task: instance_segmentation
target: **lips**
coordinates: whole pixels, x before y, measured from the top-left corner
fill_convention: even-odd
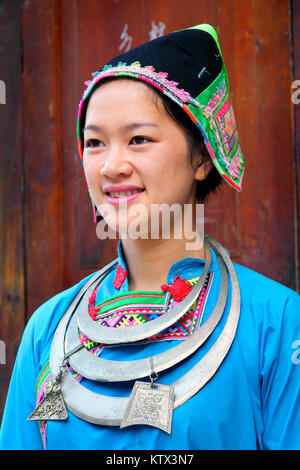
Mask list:
[[[144,193],[144,188],[142,188],[134,186],[123,185],[121,186],[109,186],[104,188],[103,191],[106,195],[109,201],[113,204],[129,203],[130,202],[138,197],[143,191]]]

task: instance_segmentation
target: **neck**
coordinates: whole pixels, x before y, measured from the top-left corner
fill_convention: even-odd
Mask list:
[[[161,285],[166,283],[168,271],[173,264],[183,258],[189,257],[205,259],[205,252],[202,242],[198,233],[196,231],[194,240],[185,237],[180,239],[173,238],[167,239],[143,239],[133,240],[128,238],[122,240],[124,254],[129,273],[128,277],[129,287],[130,291],[137,290],[150,290],[161,291]]]

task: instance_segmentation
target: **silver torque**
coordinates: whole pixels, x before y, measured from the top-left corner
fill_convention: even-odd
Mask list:
[[[202,273],[197,283],[186,297],[170,311],[165,313],[164,315],[145,324],[132,326],[129,328],[110,328],[98,324],[89,316],[88,309],[88,292],[84,297],[80,305],[77,318],[80,331],[91,340],[98,343],[109,344],[119,344],[139,341],[154,335],[176,322],[193,304],[196,300],[202,288],[211,264],[211,254],[208,246],[204,243],[206,259],[205,265]],[[91,286],[90,291],[93,291]]]
[[[97,381],[109,382],[118,381],[128,381],[148,376],[149,374],[149,362],[148,358],[131,361],[116,361],[103,359],[96,356],[83,347],[77,352],[71,355],[69,362],[72,368],[78,373],[86,378]],[[228,288],[228,276],[226,267],[221,257],[217,256],[222,278],[221,283],[221,287],[217,303],[212,313],[203,325],[199,328],[197,332],[176,346],[162,353],[158,354],[153,357],[154,368],[156,372],[160,372],[176,364],[190,355],[204,343],[221,319],[226,303]],[[65,351],[70,351],[82,344],[79,339],[77,321],[76,322],[76,311],[71,320],[66,333],[65,346]]]
[[[240,293],[238,281],[234,268],[227,251],[220,244],[210,237],[205,237],[222,257],[227,267],[230,276],[232,289],[231,304],[226,323],[220,335],[212,347],[200,361],[184,375],[172,384],[175,389],[174,409],[181,405],[199,391],[215,374],[228,352],[234,339],[238,322],[240,310]],[[95,393],[80,385],[68,370],[61,378],[61,389],[67,408],[74,414],[84,420],[92,423],[104,425],[119,426],[126,410],[129,397],[110,397]],[[71,304],[59,324],[54,337],[51,349],[50,366],[52,377],[56,377],[60,369],[64,355],[64,340],[66,328],[76,306]],[[80,300],[80,295],[75,303]]]

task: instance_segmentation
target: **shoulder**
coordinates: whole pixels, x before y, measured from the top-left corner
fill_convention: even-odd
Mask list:
[[[235,268],[239,282],[241,290],[245,293],[247,292],[253,299],[262,300],[278,298],[285,299],[289,299],[300,300],[300,297],[298,293],[290,288],[247,267],[241,265],[234,262],[233,264]]]
[[[97,273],[93,273],[84,278],[70,288],[64,290],[52,297],[41,305],[31,316],[26,326],[21,343],[27,343],[29,347],[35,346],[33,347],[45,350],[48,346],[50,347],[55,331],[60,320],[68,307],[80,290],[91,277]]]
[[[251,269],[233,262],[239,282],[241,297],[241,303],[243,310],[247,310],[251,317],[257,321],[262,322],[266,325],[275,324],[277,329],[284,324],[289,323],[294,328],[300,330],[300,295],[295,291],[290,288],[263,275]]]

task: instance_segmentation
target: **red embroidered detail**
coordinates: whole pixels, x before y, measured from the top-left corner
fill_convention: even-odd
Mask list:
[[[98,288],[98,285],[93,291],[90,297],[89,296],[89,301],[88,312],[91,318],[95,321],[97,317],[98,313],[100,309],[100,306],[95,306],[96,297]],[[116,271],[115,277],[113,283],[113,284],[116,289],[120,289],[123,283],[127,276],[127,271],[123,269],[120,265],[118,265]]]
[[[90,306],[89,306],[88,310],[89,316],[90,314],[91,319],[95,321],[99,310],[99,308],[98,308],[93,305],[92,305]]]
[[[186,279],[182,278],[181,279],[179,275],[177,275],[174,280],[172,284],[170,285],[165,284],[161,285],[161,288],[163,292],[169,291],[172,296],[176,302],[179,302],[183,300],[188,294],[192,289],[192,286]]]
[[[89,298],[89,304],[94,304],[95,302],[97,292],[98,288],[98,287],[94,289],[90,297]]]
[[[118,265],[116,270],[115,277],[113,282],[113,286],[117,289],[120,289],[127,276],[127,271],[123,269],[120,265]]]
[[[89,298],[89,303],[88,312],[91,318],[95,321],[96,319],[96,317],[100,308],[101,307],[95,307],[95,303],[98,287],[98,285],[94,290]]]

